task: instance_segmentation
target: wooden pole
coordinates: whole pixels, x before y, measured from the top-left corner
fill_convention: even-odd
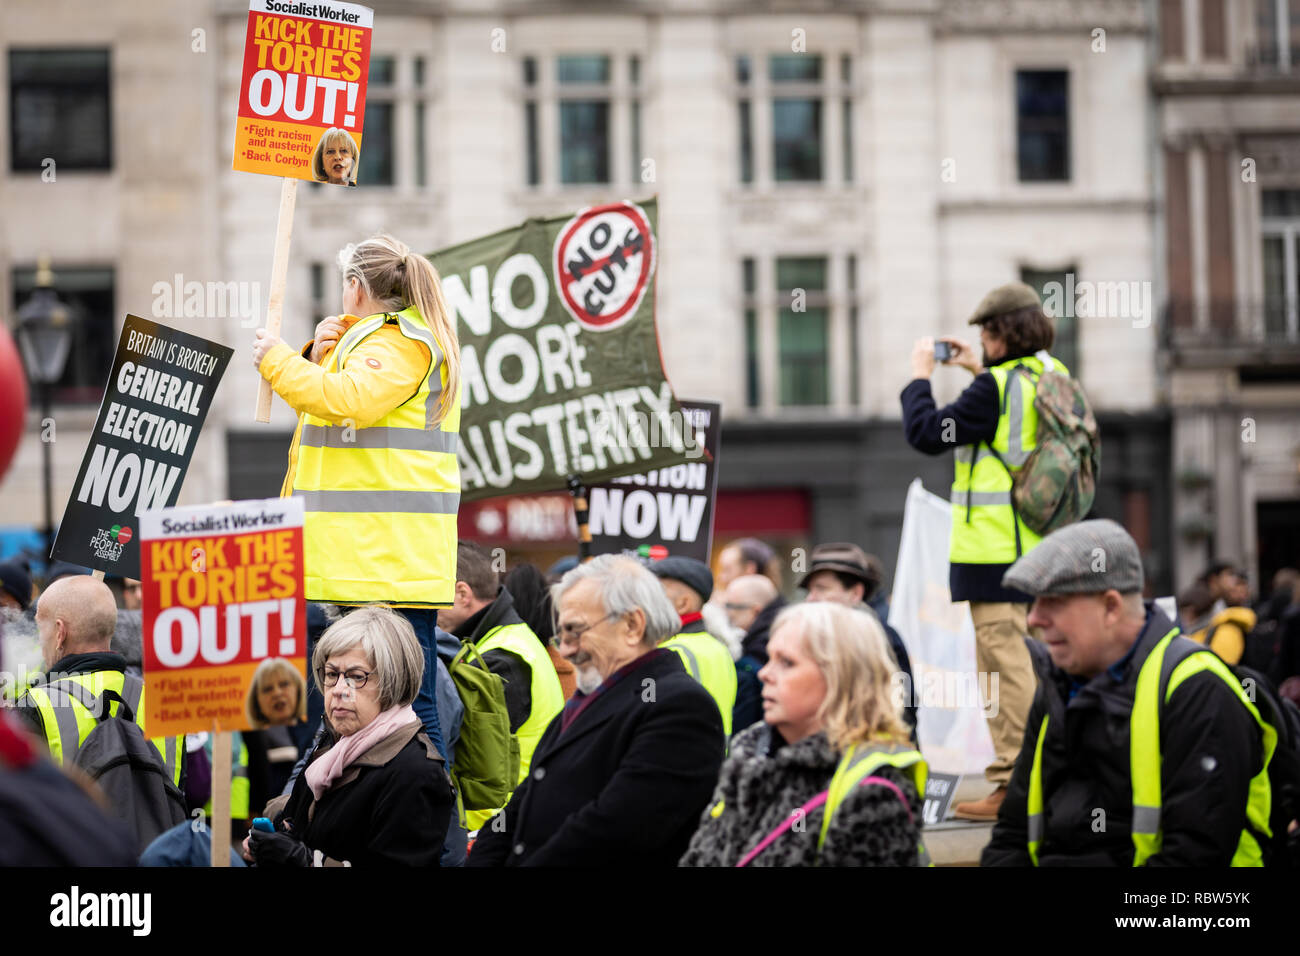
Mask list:
[[[288,259],[296,200],[298,179],[285,177],[282,182],[282,187],[265,328],[269,334],[276,337],[280,335]],[[255,421],[261,423],[270,423],[271,386],[265,379],[261,379],[259,385]]]
[[[216,867],[230,867],[231,815],[232,749],[233,745],[231,732],[219,732],[219,724],[214,720],[212,732],[213,746],[211,785],[212,815],[208,822],[211,836],[211,866]]]

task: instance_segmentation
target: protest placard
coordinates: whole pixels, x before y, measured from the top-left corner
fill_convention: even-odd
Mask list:
[[[370,8],[336,0],[289,2],[282,0],[250,0],[239,101],[233,169],[292,178],[355,185],[364,118],[373,13]],[[324,155],[334,141],[346,147],[346,153]]]
[[[306,615],[303,586],[303,504],[300,498],[277,498],[220,505],[172,508],[147,513],[141,519],[145,706],[146,726],[152,736],[169,736],[201,731],[249,729],[243,703],[253,673],[260,661],[269,657],[287,658],[305,676]]]
[[[591,554],[628,553],[654,560],[670,555],[691,557],[710,564],[717,477],[717,456],[720,439],[720,403],[683,400],[679,403],[697,441],[708,454],[696,454],[693,459],[636,475],[622,477],[588,489]]]
[[[140,578],[139,542],[136,536],[140,517],[148,510],[171,506],[176,502],[213,397],[232,353],[230,348],[133,315],[126,317],[96,422],[53,546],[51,557],[126,577]]]
[[[564,489],[571,473],[589,483],[681,463],[688,456],[702,457],[663,371],[655,323],[656,201],[639,204],[624,201],[589,207],[571,216],[529,220],[522,225],[434,253],[428,256],[440,272],[446,303],[457,319],[462,358],[462,408],[459,449],[463,500]]]

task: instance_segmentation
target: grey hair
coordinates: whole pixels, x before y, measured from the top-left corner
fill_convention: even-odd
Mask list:
[[[653,648],[680,631],[680,618],[668,599],[659,579],[637,560],[620,555],[601,555],[568,571],[551,589],[552,605],[558,610],[563,595],[582,580],[593,580],[598,584],[600,597],[607,614],[622,616],[637,610],[643,611],[645,619],[644,644]]]
[[[328,659],[360,645],[375,673],[371,676],[378,679],[380,710],[411,704],[417,697],[424,675],[425,658],[412,626],[404,616],[385,605],[367,605],[348,614],[327,629],[317,643],[312,658],[312,671],[317,686],[324,692],[324,666]]]

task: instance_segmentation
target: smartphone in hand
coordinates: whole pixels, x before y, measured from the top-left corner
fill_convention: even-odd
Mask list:
[[[954,351],[951,343],[943,341],[936,341],[934,349],[935,362],[946,363],[953,357]]]

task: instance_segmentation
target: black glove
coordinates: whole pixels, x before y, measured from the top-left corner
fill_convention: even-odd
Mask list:
[[[290,835],[280,832],[270,833],[253,828],[250,832],[250,851],[259,867],[291,866],[308,867],[312,866],[312,853],[301,841]]]

